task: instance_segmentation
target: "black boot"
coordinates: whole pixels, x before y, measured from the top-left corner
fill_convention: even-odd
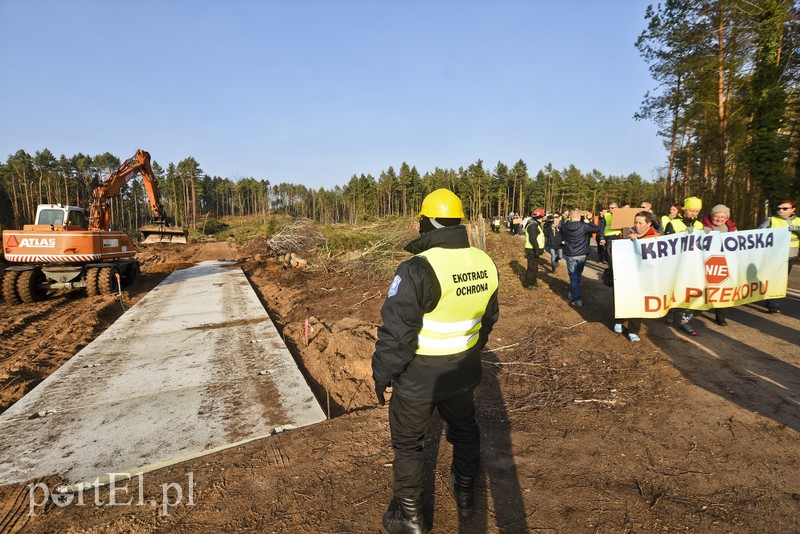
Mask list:
[[[451,472],[449,483],[450,488],[455,498],[460,516],[463,520],[471,517],[474,512],[474,479],[467,479],[456,475],[455,472]]]
[[[427,534],[428,530],[425,526],[422,512],[422,508],[420,500],[416,498],[393,498],[383,518],[382,522],[385,529],[389,534]]]

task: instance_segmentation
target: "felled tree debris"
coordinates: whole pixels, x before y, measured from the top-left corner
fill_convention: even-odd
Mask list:
[[[304,268],[308,266],[308,261],[294,253],[286,253],[285,255],[279,256],[281,260],[285,267],[300,268]]]
[[[267,240],[266,245],[272,251],[279,254],[284,254],[291,253],[298,250],[311,250],[324,244],[325,240],[324,236],[319,232],[313,222],[308,219],[297,219],[297,220],[283,227],[282,229]]]

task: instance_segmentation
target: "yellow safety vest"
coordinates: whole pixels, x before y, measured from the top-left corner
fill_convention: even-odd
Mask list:
[[[679,217],[671,220],[672,226],[675,233],[680,233],[686,231],[687,227],[683,221],[683,219]],[[696,219],[692,226],[696,230],[703,230],[703,225],[701,221],[697,220]]]
[[[526,225],[525,232],[526,235],[525,246],[526,249],[533,249],[533,246],[530,242],[530,237],[528,231],[531,225],[535,224],[539,224],[539,232],[536,239],[537,244],[539,249],[542,250],[545,248],[545,237],[543,231],[543,227],[538,223],[532,222]]]
[[[477,343],[484,313],[491,297],[497,289],[499,280],[496,266],[487,254],[475,247],[452,249],[435,247],[418,254],[427,260],[435,273],[441,289],[441,297],[435,308],[430,312],[423,315],[423,324],[418,336],[418,346],[415,354],[427,356],[445,356],[461,353],[471,348]]]
[[[661,218],[661,227],[662,231],[666,228],[667,224],[674,220],[667,215],[663,215]]]
[[[603,236],[615,236],[619,234],[619,229],[612,229],[611,226],[612,213],[609,212],[604,215],[605,223],[604,229]]]
[[[772,216],[771,219],[771,224],[770,222],[772,228],[784,228],[788,227],[790,223],[795,226],[800,225],[800,217],[795,216],[794,215],[790,221],[780,217]],[[790,232],[790,248],[800,248],[800,239],[796,232]]]

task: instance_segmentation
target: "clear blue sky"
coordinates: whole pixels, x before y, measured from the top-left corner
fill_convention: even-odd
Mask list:
[[[632,119],[646,91],[655,87],[633,44],[645,25],[646,0],[349,1],[71,0],[0,0],[0,159],[22,148],[32,154],[46,147],[56,155],[112,153],[124,159],[143,147],[163,166],[193,156],[207,174],[232,178],[249,177],[329,188],[346,183],[353,174],[374,174],[406,161],[422,174],[437,167],[458,169],[482,159],[490,171],[499,160],[510,165],[522,158],[532,175],[549,163],[560,169],[573,164],[586,173],[595,168],[609,176],[637,172],[649,181],[666,162],[666,153],[653,124]]]

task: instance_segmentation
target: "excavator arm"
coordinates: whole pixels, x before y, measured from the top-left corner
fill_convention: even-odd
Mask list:
[[[145,242],[164,241],[186,243],[186,232],[171,226],[160,200],[156,179],[152,171],[150,154],[142,149],[137,149],[136,154],[121,164],[118,170],[110,174],[92,193],[93,199],[89,209],[89,230],[105,230],[109,228],[109,204],[111,199],[115,197],[128,181],[141,174],[148,197],[152,214],[151,224],[140,229],[145,236]]]

